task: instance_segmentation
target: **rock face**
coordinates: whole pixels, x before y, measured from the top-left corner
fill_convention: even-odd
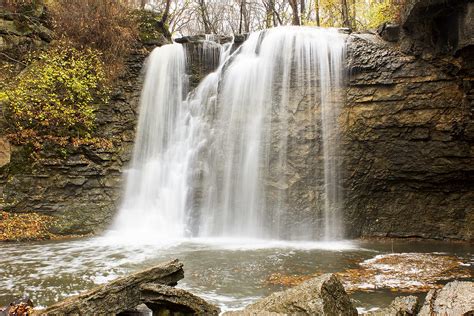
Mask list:
[[[472,73],[472,66],[459,64],[455,60],[447,58],[443,65],[401,53],[396,45],[392,45],[371,34],[352,34],[348,43],[348,62],[349,78],[345,108],[341,118],[344,140],[342,146],[345,152],[345,207],[348,230],[351,236],[382,236],[471,239],[474,225],[474,213],[472,207],[474,200],[474,159],[473,144],[474,138],[473,101],[472,96],[474,84],[467,73]]]
[[[474,216],[474,68],[473,27],[474,3],[462,0],[453,5],[441,0],[413,0],[408,2],[400,27],[386,24],[380,32],[389,42],[374,34],[350,34],[347,43],[347,87],[341,94],[346,101],[339,121],[342,127],[341,154],[345,203],[343,207],[347,237],[372,236],[414,237],[469,240],[473,238]],[[123,171],[131,156],[141,83],[141,67],[149,49],[141,46],[129,57],[126,73],[119,79],[111,103],[98,111],[99,134],[114,140],[113,149],[101,150],[83,146],[61,159],[46,157],[32,165],[25,157],[25,148],[9,148],[0,141],[0,206],[11,212],[36,211],[57,216],[61,220],[53,232],[61,234],[83,234],[99,232],[109,223],[119,204]],[[267,181],[268,192],[286,190],[292,222],[303,222],[310,218],[315,219],[306,225],[315,231],[320,219],[324,172],[320,161],[322,154],[317,105],[311,103],[313,97],[295,89],[296,98],[290,109],[287,159],[292,162],[285,172],[288,176],[288,184]],[[182,38],[188,54],[192,88],[208,72],[215,67],[217,49],[204,50],[205,36]],[[7,28],[12,23],[4,22],[0,28],[0,48]],[[24,39],[36,43],[40,37],[32,33]],[[458,26],[453,29],[442,29],[447,24]],[[245,38],[238,37],[236,46]],[[22,36],[8,33],[16,38]]]
[[[277,292],[246,307],[243,316],[247,313],[258,315],[265,313],[290,314],[293,315],[357,315],[357,310],[353,307],[351,302],[342,285],[335,275],[331,274],[326,274],[321,276],[307,281],[295,287],[282,292]]]
[[[43,151],[41,159],[33,163],[28,158],[27,148],[19,147],[12,147],[10,163],[0,168],[0,185],[3,189],[4,210],[14,212],[34,211],[55,216],[59,219],[58,225],[51,229],[55,234],[87,234],[101,231],[110,221],[119,204],[123,171],[131,157],[141,82],[140,74],[148,49],[137,49],[127,60],[126,71],[118,80],[109,104],[101,107],[96,114],[97,119],[98,135],[111,140],[113,144],[112,148],[104,149],[97,149],[91,146],[80,146],[68,153],[62,158]]]
[[[441,315],[474,315],[474,282],[465,282],[455,281],[447,284],[442,289],[432,290],[426,296],[425,301],[418,315],[422,316]]]
[[[416,55],[431,55],[434,53],[455,53],[462,49],[474,45],[474,2],[467,0],[448,1],[442,0],[408,0],[402,13],[402,33],[401,48],[404,52]]]

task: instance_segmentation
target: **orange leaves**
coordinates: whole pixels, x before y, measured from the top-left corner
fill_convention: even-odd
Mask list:
[[[15,241],[38,240],[42,240],[54,238],[56,236],[48,231],[49,227],[56,221],[52,216],[41,215],[36,213],[25,213],[17,214],[0,211],[0,241]]]

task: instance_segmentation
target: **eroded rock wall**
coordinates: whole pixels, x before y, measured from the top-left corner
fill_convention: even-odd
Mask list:
[[[141,82],[140,72],[148,50],[138,49],[128,59],[125,72],[118,80],[109,104],[101,107],[97,113],[98,136],[112,140],[113,148],[99,149],[89,146],[82,146],[64,151],[64,157],[59,157],[54,149],[44,149],[40,154],[41,158],[34,161],[30,159],[28,148],[12,146],[9,163],[0,168],[0,182],[2,198],[0,208],[12,212],[29,212],[33,211],[54,216],[59,219],[58,225],[51,230],[58,234],[85,234],[99,232],[110,222],[120,200],[123,171],[130,158],[134,139],[134,130],[136,121]]]
[[[382,41],[378,36],[368,34],[362,35],[352,34],[348,43],[348,60],[349,80],[347,90],[347,99],[341,123],[343,128],[345,157],[345,208],[348,230],[352,236],[381,236],[471,239],[474,225],[474,143],[472,87],[472,70],[463,58],[446,57],[442,59],[425,59],[403,54],[397,45]],[[473,48],[469,48],[471,58]]]

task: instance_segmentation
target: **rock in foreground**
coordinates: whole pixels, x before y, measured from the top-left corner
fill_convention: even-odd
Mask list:
[[[442,289],[432,290],[427,294],[424,304],[418,315],[422,316],[441,315],[474,315],[474,282],[453,281],[444,286]]]
[[[392,302],[389,307],[381,309],[376,311],[363,314],[363,315],[368,316],[405,316],[416,315],[419,307],[419,299],[415,296],[405,296],[401,297],[396,297]]]
[[[227,315],[282,315],[286,314],[297,315],[357,315],[357,311],[353,306],[341,283],[334,274],[325,274],[321,276],[307,281],[297,286],[282,292],[277,292],[246,307],[243,311],[239,312],[228,313]]]
[[[67,315],[71,314],[84,315],[113,314],[117,314],[134,308],[141,303],[141,285],[147,283],[157,283],[169,285],[176,285],[179,280],[183,278],[184,273],[182,268],[183,264],[177,260],[173,260],[158,265],[152,268],[129,275],[100,286],[79,295],[68,298],[52,306],[41,312],[42,315]]]
[[[192,294],[187,291],[160,284],[152,284],[148,283],[141,286],[141,301],[149,308],[153,311],[153,315],[167,315],[171,312],[171,315],[177,314],[192,315],[203,315],[216,316],[220,314],[220,309],[213,305],[208,303],[203,299]]]

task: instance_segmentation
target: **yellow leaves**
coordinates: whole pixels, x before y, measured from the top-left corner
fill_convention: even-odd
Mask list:
[[[0,213],[0,241],[16,241],[37,240],[41,240],[55,238],[55,235],[48,231],[49,227],[54,224],[56,220],[52,217],[35,213],[27,213],[15,214],[2,211]]]
[[[6,115],[11,119],[18,130],[25,129],[32,129],[43,135],[64,136],[73,136],[89,134],[94,126],[96,104],[108,101],[109,90],[106,85],[106,79],[103,62],[99,59],[100,54],[90,49],[79,51],[64,41],[58,44],[32,58],[31,63],[18,79],[7,89],[0,94],[0,101],[6,101]]]

